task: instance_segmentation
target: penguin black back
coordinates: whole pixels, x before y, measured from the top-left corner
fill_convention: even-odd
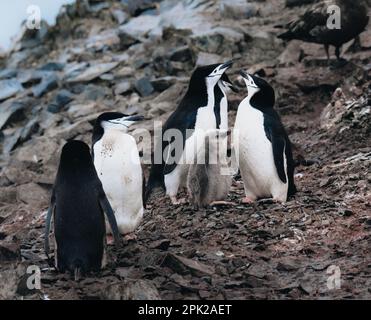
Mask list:
[[[92,162],[89,147],[82,141],[70,141],[63,148],[52,196],[51,204],[47,216],[45,246],[47,255],[49,250],[48,237],[51,217],[54,212],[54,230],[56,245],[56,268],[61,272],[69,271],[77,274],[100,270],[103,264],[105,241],[105,224],[104,211],[106,211],[108,219],[115,232],[115,241],[119,241],[116,221]]]

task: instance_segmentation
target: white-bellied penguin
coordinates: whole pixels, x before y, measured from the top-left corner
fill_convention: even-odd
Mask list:
[[[230,61],[225,63],[198,67],[193,73],[190,80],[187,92],[176,109],[167,120],[162,129],[162,135],[155,148],[155,155],[146,191],[146,199],[148,199],[153,190],[158,187],[165,189],[166,193],[170,198],[173,204],[178,204],[177,195],[179,187],[186,186],[187,164],[192,162],[197,148],[196,135],[190,131],[199,132],[217,128],[217,123],[221,121],[220,112],[215,115],[215,87],[227,69],[231,67],[234,62]],[[166,137],[167,132],[171,132],[171,129],[177,129],[181,134],[180,139]],[[167,153],[172,155],[172,161],[168,161]],[[171,152],[175,152],[174,156]]]
[[[239,166],[244,185],[246,198],[242,201],[248,203],[252,202],[259,198],[273,197],[274,200],[281,202],[286,202],[288,197],[292,195],[297,191],[294,182],[294,169],[295,165],[293,159],[290,141],[284,127],[278,114],[274,109],[275,99],[275,94],[273,88],[263,79],[254,75],[241,71],[240,73],[247,87],[248,95],[239,105],[233,132],[233,140]]]
[[[68,271],[74,274],[76,280],[82,274],[98,271],[105,266],[106,256],[106,230],[104,212],[111,227],[116,243],[120,243],[120,238],[114,214],[95,170],[88,145],[80,141],[68,141],[62,150],[58,171],[52,192],[51,203],[47,215],[45,233],[45,251],[49,257],[49,236],[52,217],[54,221],[55,259],[55,268],[62,273]]]
[[[128,133],[128,128],[134,123],[143,119],[141,116],[129,116],[116,112],[107,112],[100,115],[97,119],[94,126],[92,140],[92,148],[94,164],[99,178],[102,182],[104,190],[111,205],[114,211],[119,230],[122,235],[126,235],[133,233],[142,220],[144,209],[143,195],[145,184],[137,144],[133,136]]]

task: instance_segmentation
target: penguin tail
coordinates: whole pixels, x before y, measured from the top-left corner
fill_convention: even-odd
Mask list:
[[[81,277],[81,268],[79,267],[75,267],[74,272],[74,279],[75,281],[79,281]]]

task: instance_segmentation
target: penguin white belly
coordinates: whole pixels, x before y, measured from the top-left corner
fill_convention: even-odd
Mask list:
[[[98,175],[102,183],[103,188],[114,211],[120,233],[125,234],[133,232],[142,220],[143,214],[142,183],[142,170],[138,151],[135,139],[130,135],[117,131],[118,132],[104,134],[102,138],[94,146],[94,164]]]
[[[237,156],[241,173],[244,183],[246,196],[253,200],[260,198],[272,197],[277,200],[286,201],[287,196],[288,184],[283,183],[280,179],[275,165],[272,146],[266,135],[264,128],[264,117],[262,112],[247,105],[243,105],[239,107],[234,130],[234,141],[238,144]],[[286,158],[284,158],[286,168]]]
[[[228,130],[228,104],[226,96],[224,96],[221,101],[220,106],[221,119],[220,128],[222,130]]]
[[[186,184],[186,179],[188,172],[189,168],[189,164],[193,163],[197,154],[198,150],[203,144],[204,138],[207,131],[216,128],[216,120],[213,108],[208,107],[199,108],[196,119],[194,132],[193,132],[192,136],[187,139],[185,143],[184,150],[177,165],[174,170],[170,173],[164,176],[164,180],[166,189],[166,193],[171,197],[175,197],[177,195],[179,187],[184,187]]]

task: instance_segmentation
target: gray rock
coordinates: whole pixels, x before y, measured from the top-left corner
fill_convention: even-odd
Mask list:
[[[241,32],[228,27],[216,27],[201,33],[192,36],[192,42],[197,49],[201,51],[211,53],[218,54],[222,54],[226,56],[230,56],[235,53],[239,53],[240,49],[240,44],[245,41],[245,35]]]
[[[15,95],[23,90],[23,88],[21,84],[18,80],[14,79],[10,79],[8,80],[1,80],[0,83],[0,101],[5,100]]]
[[[66,81],[70,83],[85,82],[89,82],[97,78],[101,75],[110,71],[115,68],[118,64],[118,62],[112,62],[110,63],[97,63],[89,67],[84,71],[77,76],[71,79],[69,79]]]
[[[57,95],[54,101],[48,106],[47,110],[52,113],[56,113],[60,112],[63,108],[65,106],[73,100],[73,94],[67,90],[61,90]]]
[[[85,99],[88,100],[92,100],[94,101],[105,98],[109,93],[108,90],[109,92],[108,88],[95,85],[91,84],[88,85],[88,86],[84,88],[83,94]]]
[[[116,86],[114,90],[116,96],[117,95],[124,94],[130,92],[132,88],[132,83],[131,85],[130,81],[124,81],[116,85]]]
[[[220,62],[225,60],[220,56],[216,54],[214,54],[203,52],[199,52],[198,55],[196,63],[197,66],[202,66],[212,64],[222,63]]]
[[[31,183],[25,184],[17,187],[17,196],[18,200],[31,206],[36,208],[40,207],[47,206],[49,202],[49,193],[44,189],[37,184],[32,182]]]
[[[8,101],[0,105],[0,130],[2,130],[8,126],[10,124],[23,120],[25,117],[24,113],[24,109],[27,107],[25,103],[21,102],[12,102]]]
[[[20,260],[21,256],[20,253],[20,248],[19,243],[11,241],[9,241],[3,240],[5,241],[0,241],[0,261],[3,262],[7,262]]]
[[[62,71],[64,69],[65,65],[66,64],[54,62],[49,62],[40,67],[38,70],[45,71]]]
[[[119,25],[120,25],[126,22],[129,18],[128,14],[125,12],[119,9],[116,9],[112,11],[112,15]]]
[[[106,2],[101,2],[99,3],[93,4],[90,6],[90,10],[92,13],[96,13],[96,14],[101,12],[103,10],[108,9],[110,8],[110,4]]]
[[[0,72],[0,80],[9,79],[16,77],[18,72],[16,69],[5,69],[1,71]]]
[[[149,79],[150,78],[144,77],[140,79],[135,83],[135,87],[139,94],[143,97],[149,96],[150,95],[154,92],[154,88]]]
[[[3,144],[3,153],[7,155],[8,154],[15,149],[19,142],[20,138],[21,137],[23,128],[18,128],[9,135],[7,135],[5,136],[5,140]]]
[[[148,10],[155,9],[156,7],[156,3],[162,1],[160,0],[128,0],[124,1],[131,16],[137,16]]]
[[[177,79],[176,77],[172,77],[168,76],[166,77],[158,78],[151,81],[151,83],[155,91],[160,92],[162,92],[166,90],[175,83],[176,83]]]
[[[258,9],[256,5],[248,2],[249,1],[243,0],[236,0],[232,1],[228,0],[221,0],[220,3],[220,10],[221,16],[224,18],[235,19],[247,19],[257,15],[258,13]]]
[[[103,31],[96,35],[91,36],[86,42],[86,47],[89,49],[93,49],[97,52],[103,51],[109,49],[113,50],[117,50],[120,49],[121,41],[120,43],[120,38],[116,29],[109,29]]]
[[[38,118],[33,118],[28,122],[26,126],[22,129],[19,141],[22,143],[30,139],[32,135],[38,132],[40,127]]]
[[[59,79],[57,75],[53,73],[52,73],[43,77],[41,83],[32,89],[33,95],[38,98],[42,97],[45,94],[52,90],[53,90],[58,87],[58,83]]]
[[[134,280],[132,281],[125,281],[109,285],[102,293],[102,298],[106,300],[162,300],[155,286],[151,282],[144,280]]]
[[[118,34],[120,41],[120,48],[121,50],[125,50],[137,43],[139,42],[139,39],[124,31],[120,29]]]
[[[213,275],[215,272],[214,268],[206,265],[200,262],[186,258],[173,254],[168,254],[162,264],[167,267],[180,274],[185,274],[189,273],[189,272],[195,276],[200,277],[207,275]]]
[[[192,59],[192,50],[187,46],[182,46],[184,47],[177,48],[171,51],[169,55],[169,57],[171,61],[184,62],[191,61]]]
[[[12,264],[7,266],[6,270],[0,272],[0,283],[2,284],[0,287],[0,300],[6,300],[13,299],[15,298],[18,285],[19,281],[24,275],[26,271],[26,270],[25,266],[12,263]]]
[[[42,20],[40,24],[40,29],[29,29],[25,23],[22,25],[21,30],[15,38],[14,41],[15,45],[12,49],[13,51],[17,51],[34,48],[40,46],[47,38],[49,30],[49,26],[46,21]]]

